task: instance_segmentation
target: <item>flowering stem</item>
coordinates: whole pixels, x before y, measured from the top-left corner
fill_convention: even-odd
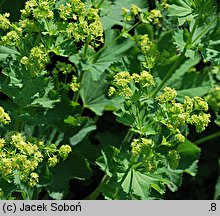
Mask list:
[[[174,64],[168,72],[162,81],[159,85],[154,91],[151,96],[151,98],[154,98],[159,91],[160,91],[162,87],[163,88],[164,85],[169,79],[172,75],[175,70],[179,68],[185,59],[185,54],[187,50],[190,46],[190,45],[194,43],[192,43],[192,39],[194,34],[199,21],[199,19],[197,19],[194,24],[192,30],[188,39],[187,40],[183,50],[180,56],[179,56]]]
[[[211,140],[220,136],[220,131],[217,132],[212,134],[211,134],[198,140],[193,143],[197,145],[198,145],[210,140]]]
[[[132,131],[130,130],[132,129],[129,129],[122,143],[130,142],[134,132]]]
[[[161,87],[162,89],[164,85],[169,79],[175,71],[178,67],[179,68],[182,63],[185,59],[185,56],[183,52],[177,59],[173,66],[170,69],[162,81],[153,92],[151,96],[151,98],[154,98],[156,95],[161,89]]]
[[[100,193],[101,193],[101,189],[102,185],[106,184],[109,180],[109,176],[105,175],[104,176],[96,189],[84,199],[87,200],[96,200]]]

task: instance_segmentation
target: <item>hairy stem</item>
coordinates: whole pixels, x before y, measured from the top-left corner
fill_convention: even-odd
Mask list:
[[[198,140],[193,143],[197,145],[198,145],[210,140],[211,140],[220,136],[220,131],[217,132],[212,134],[211,134]]]
[[[132,129],[129,129],[122,143],[130,142],[132,138],[134,132],[132,131],[130,130]]]
[[[99,195],[100,195],[101,191],[101,189],[102,185],[106,184],[109,180],[109,176],[105,175],[104,176],[96,189],[84,199],[87,200],[96,200]]]
[[[178,69],[186,58],[185,59],[185,54],[187,50],[190,46],[192,43],[192,39],[194,34],[199,21],[199,19],[198,17],[194,24],[190,35],[184,47],[183,51],[180,56],[179,56],[174,64],[170,69],[162,81],[159,85],[153,92],[151,96],[151,98],[154,98],[158,92],[162,89],[165,83],[169,80],[172,75],[176,70],[177,69]]]
[[[154,98],[158,92],[162,89],[164,85],[169,79],[176,70],[177,69],[179,68],[185,59],[185,56],[183,52],[177,59],[173,66],[170,69],[162,81],[153,92],[151,96],[151,98]]]

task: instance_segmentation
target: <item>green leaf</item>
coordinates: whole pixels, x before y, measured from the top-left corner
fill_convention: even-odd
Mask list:
[[[108,183],[109,184],[105,184],[101,185],[100,189],[102,192],[102,193],[105,197],[105,199],[110,200],[125,200],[129,199],[128,196],[123,190],[121,186],[115,179],[111,178]]]
[[[185,169],[184,172],[187,173],[192,176],[196,176],[198,169],[198,160],[195,160],[188,169]]]
[[[114,114],[117,116],[116,120],[121,123],[125,125],[130,126],[134,124],[135,120],[135,116],[130,113],[125,111],[126,112],[120,111]]]
[[[0,45],[0,62],[1,62],[5,61],[8,56],[11,55],[14,57],[16,56],[14,55],[20,55],[20,53],[15,50],[15,49],[7,47]]]
[[[220,63],[220,17],[218,17],[218,18],[215,29],[213,30],[212,34],[208,35],[208,37],[204,37],[202,40],[203,47],[201,48],[201,52],[203,56],[206,61],[210,61],[215,64],[219,65]]]
[[[180,169],[187,172],[188,173],[194,176],[197,169],[196,165],[197,163],[197,161],[200,155],[201,149],[189,141],[185,141],[187,142],[180,144],[177,148],[178,153],[179,153],[181,158],[179,164],[178,170]]]
[[[71,137],[69,139],[71,145],[74,146],[83,140],[89,132],[96,130],[96,126],[93,121],[87,121],[85,125],[80,129],[78,133]]]
[[[140,197],[142,199],[148,199],[150,192],[150,188],[153,186],[154,189],[157,189],[158,192],[162,194],[164,193],[164,192],[160,186],[157,185],[160,183],[160,178],[155,175],[152,175],[143,171],[142,169],[141,171],[135,170],[129,170],[129,171],[122,174],[121,175],[118,180],[119,181],[120,181],[122,187],[125,192],[129,194],[131,193],[136,195]]]
[[[147,34],[149,38],[149,39],[153,41],[154,39],[154,30],[152,25],[146,23],[142,23],[138,25],[135,29],[135,35],[142,35]]]
[[[74,146],[75,151],[79,152],[82,155],[86,158],[89,162],[94,164],[98,156],[100,156],[100,146],[94,145],[89,139],[89,137],[87,137],[81,141],[79,145]]]
[[[119,154],[119,150],[116,148],[112,146],[109,146],[105,148],[102,151],[102,156],[100,157],[96,160],[96,164],[99,165],[102,170],[107,173],[107,175],[111,177],[114,171],[114,169],[116,166],[116,162],[113,157]]]
[[[165,173],[165,178],[163,178],[163,183],[173,192],[177,191],[180,186],[181,186],[182,182],[182,174],[179,172],[172,170],[169,169],[165,167],[158,171],[164,173]]]
[[[115,30],[109,29],[105,31],[105,42],[104,46],[98,54],[97,53],[93,55],[89,56],[89,63],[84,70],[87,71],[87,70],[91,72],[92,77],[95,81],[99,80],[104,71],[109,68],[109,66],[115,62],[119,62],[122,58],[122,57],[126,56],[130,54],[129,50],[134,44],[134,42],[128,38],[123,38],[121,35],[119,38],[119,32]]]
[[[124,193],[127,193],[127,198],[125,199],[129,199],[132,197],[136,199],[149,199],[152,188],[161,194],[164,194],[164,188],[162,182],[161,174],[156,174],[158,173],[153,174],[147,173],[144,168],[140,168],[134,169],[131,165],[131,156],[130,152],[120,151],[116,148],[112,146],[109,146],[102,151],[103,156],[97,159],[96,163],[100,166],[103,171],[107,173],[107,175],[111,177],[107,187],[104,187],[104,191],[102,191],[106,196],[110,196],[107,190],[105,189],[109,188],[113,191],[113,186],[118,188],[116,196],[119,196],[120,192],[124,198]],[[121,199],[122,197],[118,198]]]
[[[40,75],[36,77],[32,77],[27,71],[21,68],[17,69],[16,68],[15,66],[12,66],[8,68],[3,72],[5,76],[0,79],[0,89],[3,93],[9,97],[15,102],[18,104],[22,104],[23,107],[28,106],[38,106],[46,108],[51,108],[55,105],[53,104],[59,101],[59,100],[58,96],[51,98],[50,96],[50,92],[54,90],[54,85],[50,78],[45,78],[44,76]]]
[[[209,75],[206,71],[196,72],[194,71],[190,72],[190,69],[194,66],[199,63],[201,58],[197,56],[193,59],[189,59],[184,62],[179,69],[177,69],[173,75],[171,77],[166,84],[166,85],[176,89],[178,94],[178,99],[183,100],[186,95],[191,97],[198,96],[202,96],[208,93],[212,86],[211,81],[211,79]]]
[[[185,21],[192,21],[197,17],[205,12],[207,16],[212,15],[213,15],[214,11],[213,5],[214,1],[212,0],[178,0],[173,2],[175,3],[170,5],[169,4],[168,14],[169,16],[173,16],[178,17],[178,19],[179,25],[183,25]]]
[[[162,53],[164,51],[165,51],[169,52],[170,56],[172,56],[176,54],[176,49],[173,43],[173,39],[172,37],[173,33],[174,32],[170,31],[162,35],[162,36],[159,40],[157,44],[157,46],[158,50]],[[168,60],[167,58],[165,63],[167,63],[167,59]],[[180,40],[179,38],[178,40]]]
[[[18,188],[15,184],[11,183],[9,183],[2,178],[0,181],[0,186],[4,193],[4,195],[2,199],[6,199],[5,200],[9,198],[14,191],[18,190]]]
[[[85,72],[82,82],[81,81],[80,95],[83,101],[83,106],[91,110],[97,115],[102,115],[103,111],[104,111],[106,106],[112,104],[112,101],[106,98],[105,95],[106,94],[108,85],[107,84],[105,81],[104,77],[99,81],[95,81],[92,79],[92,75],[88,72]]]
[[[182,52],[183,51],[187,40],[186,39],[184,34],[184,30],[182,29],[178,29],[174,32],[173,37],[174,42],[173,42],[176,46],[178,50]]]
[[[82,180],[87,179],[91,177],[91,170],[88,163],[79,153],[75,152],[71,153],[66,160],[58,164],[58,165],[51,169],[53,176],[52,182],[48,188],[49,192],[50,195],[54,197],[51,198],[64,198],[64,196],[68,193],[69,185],[69,180],[72,179],[80,179]]]
[[[14,176],[14,184],[16,184],[20,190],[22,194],[22,197],[26,200],[31,200],[36,199],[36,188],[30,187],[28,184],[21,181],[20,176],[17,172]]]
[[[181,6],[175,5],[174,4],[169,6],[168,15],[170,16],[185,17],[190,14],[192,13],[192,7],[191,9],[190,5],[185,4],[182,0],[181,3],[182,3]]]

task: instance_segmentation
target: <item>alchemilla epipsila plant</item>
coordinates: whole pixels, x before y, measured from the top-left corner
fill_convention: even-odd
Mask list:
[[[220,24],[217,3],[213,0],[163,0],[159,1],[131,0],[29,0],[24,2],[19,14],[19,19],[12,19],[9,12],[0,13],[0,173],[0,195],[1,199],[126,199],[163,199],[167,191],[177,192],[182,183],[183,175],[196,176],[201,152],[199,145],[220,135],[218,131],[196,140],[190,139],[190,134],[203,134],[210,123],[220,126]]]

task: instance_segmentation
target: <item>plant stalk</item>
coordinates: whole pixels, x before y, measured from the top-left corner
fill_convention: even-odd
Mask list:
[[[162,81],[158,86],[153,92],[151,96],[151,98],[154,98],[159,91],[160,91],[162,87],[163,88],[164,85],[169,79],[175,71],[177,69],[181,66],[182,63],[185,59],[185,54],[188,48],[192,43],[192,39],[195,32],[196,28],[198,24],[199,19],[197,19],[194,24],[191,32],[190,36],[186,42],[186,43],[184,47],[183,51],[180,56],[179,56],[174,64],[168,72]]]
[[[96,189],[83,200],[96,200],[100,193],[101,193],[101,189],[102,185],[106,184],[109,180],[109,176],[105,175],[104,176]]]
[[[151,98],[154,98],[158,92],[162,89],[164,85],[169,79],[175,71],[175,70],[179,68],[182,63],[185,59],[185,56],[183,52],[177,59],[173,66],[170,69],[162,81],[153,92],[151,96]]]
[[[212,134],[211,134],[198,140],[194,142],[194,144],[199,145],[207,141],[211,140],[220,136],[220,131],[217,132]]]
[[[129,129],[122,143],[130,142],[134,132],[132,131],[130,130],[132,129]]]

